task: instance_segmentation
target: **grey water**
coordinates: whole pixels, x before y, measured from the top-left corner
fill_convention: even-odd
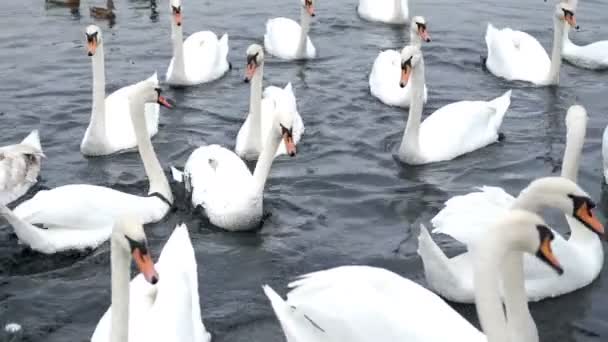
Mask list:
[[[539,87],[498,79],[481,68],[480,57],[485,54],[484,34],[487,22],[523,30],[538,38],[547,51],[551,48],[553,1],[411,0],[411,14],[426,16],[433,41],[424,45],[429,98],[424,115],[446,104],[463,99],[491,99],[513,88],[512,103],[502,127],[505,140],[451,161],[418,167],[403,165],[395,160],[408,112],[385,106],[370,95],[367,79],[376,54],[382,49],[401,48],[408,40],[404,27],[365,22],[356,15],[356,0],[319,0],[310,35],[317,48],[320,58],[306,62],[288,62],[267,58],[265,84],[282,86],[292,81],[306,130],[295,158],[281,157],[275,162],[265,193],[265,210],[269,215],[259,231],[231,234],[215,228],[187,205],[179,186],[173,183],[178,209],[146,229],[153,253],[157,254],[177,223],[184,222],[189,226],[199,268],[199,283],[203,320],[216,341],[285,341],[260,285],[268,283],[284,295],[287,282],[299,274],[347,264],[363,264],[387,268],[424,285],[421,261],[416,254],[418,227],[436,214],[449,197],[471,191],[476,185],[498,185],[515,194],[536,177],[559,174],[565,140],[565,112],[572,103],[585,104],[590,117],[578,181],[600,203],[598,212],[603,221],[608,215],[608,193],[602,179],[601,135],[608,121],[608,74],[563,65],[560,87]],[[84,28],[93,22],[101,27],[105,36],[107,92],[146,78],[156,71],[163,80],[171,55],[168,0],[115,0],[115,22],[91,19],[88,7],[105,5],[103,0],[82,1],[76,9],[39,0],[0,1],[0,146],[17,142],[33,129],[39,129],[45,155],[40,184],[28,194],[29,198],[38,190],[73,183],[99,184],[136,194],[146,194],[147,182],[137,152],[99,158],[83,158],[78,148],[90,117],[92,74],[84,43]],[[266,19],[281,16],[298,19],[299,0],[261,0],[217,1],[183,0],[185,35],[204,29],[229,34],[232,71],[215,83],[185,88],[166,88],[165,94],[177,102],[175,110],[161,112],[161,127],[152,142],[167,172],[170,165],[182,166],[195,146],[216,143],[232,148],[248,107],[249,87],[243,83],[246,47],[253,43],[262,43]],[[22,325],[24,341],[87,341],[110,302],[109,243],[95,250],[46,256],[19,245],[11,227],[3,220],[0,224],[0,324],[16,322]],[[608,277],[604,273],[590,286],[574,293],[530,305],[543,341],[578,342],[605,341],[608,337]],[[571,36],[578,44],[608,39],[607,2],[597,0],[580,1],[577,16],[581,29]],[[450,256],[462,252],[464,247],[447,238],[436,237]],[[477,325],[474,305],[453,305],[460,312]],[[563,232],[566,220],[550,211],[549,222]]]

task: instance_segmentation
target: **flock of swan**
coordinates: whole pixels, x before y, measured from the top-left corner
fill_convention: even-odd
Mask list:
[[[535,342],[540,339],[527,303],[572,292],[591,283],[599,274],[605,259],[601,239],[605,229],[593,212],[595,203],[576,181],[588,121],[584,106],[573,105],[566,114],[567,138],[561,177],[538,178],[514,197],[498,187],[482,186],[478,191],[449,199],[431,222],[434,232],[449,235],[467,246],[468,251],[449,259],[433,240],[427,228],[421,225],[418,250],[430,290],[385,269],[363,266],[344,266],[305,275],[290,283],[286,301],[267,285],[263,288],[289,342],[332,341],[442,341]],[[90,24],[85,31],[87,50],[92,62],[93,88],[91,119],[81,143],[81,153],[91,157],[138,150],[149,182],[148,195],[139,196],[92,184],[72,184],[41,191],[12,209],[7,205],[24,195],[37,181],[43,154],[38,131],[31,132],[21,143],[0,148],[0,214],[10,223],[20,242],[39,252],[48,254],[97,247],[111,240],[112,302],[93,333],[91,341],[211,341],[201,317],[195,256],[186,225],[176,226],[155,264],[147,245],[144,224],[160,221],[175,203],[169,183],[151,141],[158,130],[160,107],[172,108],[173,103],[162,96],[157,74],[105,96],[104,37],[99,27]],[[285,60],[314,59],[317,51],[308,34],[315,12],[315,0],[297,0],[301,10],[300,23],[284,17],[268,20],[263,46],[253,44],[246,50],[246,80],[250,87],[250,109],[237,135],[234,151],[219,145],[201,146],[192,152],[182,171],[172,166],[171,177],[183,184],[194,206],[201,206],[212,224],[229,231],[249,230],[261,224],[264,188],[274,159],[283,155],[294,156],[305,129],[291,84],[262,88],[265,53]],[[400,51],[380,51],[369,76],[370,93],[388,105],[410,108],[398,157],[406,164],[416,165],[450,160],[500,140],[499,129],[510,105],[511,90],[489,101],[458,101],[440,108],[422,121],[423,107],[428,98],[422,44],[432,41],[424,16],[410,16],[407,0],[360,0],[357,10],[362,19],[397,24],[409,24],[410,42]],[[578,0],[557,2],[552,13],[554,28],[553,50],[550,57],[536,39],[524,32],[488,25],[485,40],[487,47],[486,69],[503,79],[524,81],[539,85],[558,85],[562,57],[581,67],[593,69],[608,67],[608,41],[576,47],[568,38],[570,27],[576,27],[575,12]],[[228,34],[219,37],[211,31],[196,32],[183,40],[182,0],[170,0],[173,55],[164,78],[169,85],[189,86],[217,80],[232,68],[228,60]],[[572,234],[568,239],[548,227],[539,214],[545,208],[556,208],[565,215]],[[479,331],[436,294],[453,301],[476,304],[483,331]],[[130,281],[130,261],[142,272]],[[243,160],[257,160],[253,174]],[[608,134],[604,134],[604,154],[608,158]]]

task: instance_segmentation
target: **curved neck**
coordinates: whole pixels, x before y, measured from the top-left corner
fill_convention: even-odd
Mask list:
[[[112,235],[111,248],[111,298],[112,302],[111,307],[111,319],[110,342],[128,342],[129,305],[130,256],[120,247],[115,239],[114,235]]]
[[[253,145],[258,147],[260,151],[260,146],[263,139],[261,125],[261,107],[263,83],[264,62],[262,62],[256,71],[251,81],[250,90],[250,107],[249,111],[251,120],[251,132],[250,136],[253,142]]]
[[[503,287],[503,295],[505,306],[507,321],[507,325],[510,335],[510,341],[531,342],[538,342],[539,338],[537,328],[528,306],[528,299],[525,287],[525,279],[523,267],[523,253],[519,252],[509,252],[503,263],[502,281]]]
[[[559,76],[561,64],[561,55],[563,44],[563,36],[565,28],[565,22],[554,17],[554,31],[553,46],[551,58],[551,63],[549,75],[549,84],[559,84]]]
[[[254,181],[254,190],[256,194],[262,194],[265,186],[265,183],[269,175],[272,164],[277,150],[281,142],[281,138],[271,131],[268,135],[264,144],[256,165],[253,175]]]
[[[139,96],[129,96],[131,118],[135,132],[138,149],[144,166],[145,171],[149,179],[150,184],[149,193],[153,193],[157,192],[163,195],[168,201],[173,202],[173,196],[169,186],[168,181],[163,171],[160,163],[157,157],[148,133],[144,114],[145,104]]]
[[[104,54],[103,42],[97,46],[95,53],[91,58],[92,62],[93,82],[93,100],[91,118],[89,125],[90,133],[92,135],[100,137],[105,136],[106,129],[105,116],[105,77]]]
[[[417,46],[415,47],[421,48],[422,42],[422,41],[418,33],[415,29],[410,29],[410,45]]]
[[[424,61],[421,59],[415,67],[413,67],[412,74],[410,77],[411,86],[410,87],[411,98],[409,110],[409,114],[406,125],[403,138],[400,146],[399,153],[402,156],[414,156],[418,155],[420,150],[419,145],[419,132],[423,107],[424,86],[425,80]],[[412,158],[404,158],[408,160]]]
[[[566,145],[563,159],[561,176],[569,179],[576,183],[580,161],[586,133],[586,117],[585,120],[569,120],[567,130],[567,134]]]
[[[301,6],[301,10],[300,15],[301,15],[300,22],[301,30],[300,35],[297,52],[297,57],[302,57],[306,55],[307,43],[307,39],[311,21],[311,17],[304,6]]]
[[[182,26],[177,26],[171,17],[172,40],[173,50],[173,73],[181,77],[185,77],[184,51],[183,50],[183,33]]]

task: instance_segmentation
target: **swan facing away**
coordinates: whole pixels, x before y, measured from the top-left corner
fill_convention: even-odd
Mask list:
[[[569,30],[567,28],[564,33],[563,42],[562,57],[569,62],[578,67],[595,70],[608,69],[608,40],[600,41],[582,46],[577,45],[572,42],[568,35]]]
[[[274,117],[277,113],[275,109],[277,101],[281,102],[286,110],[292,111],[294,116],[293,131],[293,142],[297,145],[304,131],[304,125],[301,117],[297,110],[296,98],[291,83],[288,83],[285,88],[280,88],[273,86],[267,87],[262,96],[264,61],[264,53],[263,49],[260,45],[254,44],[247,49],[247,61],[245,81],[251,83],[250,98],[250,107],[249,112],[245,121],[239,130],[236,140],[236,144],[235,151],[238,156],[247,160],[256,160],[261,152],[262,148],[262,143],[269,134]],[[281,142],[275,156],[286,154],[287,150],[284,142]]]
[[[173,197],[169,184],[156,155],[147,131],[144,110],[145,103],[158,103],[167,107],[172,107],[160,94],[160,90],[152,80],[138,82],[130,91],[129,100],[131,117],[137,140],[139,153],[150,185],[148,196],[137,196],[105,187],[86,184],[72,184],[38,192],[33,198],[20,204],[13,211],[0,204],[0,214],[12,225],[19,240],[37,251],[49,254],[74,249],[95,248],[110,237],[114,220],[118,217],[130,215],[145,223],[156,222],[163,218],[173,204]]]
[[[500,341],[489,338],[497,334],[508,334],[502,306],[498,292],[498,279],[501,275],[501,264],[507,253],[530,253],[550,264],[557,272],[561,272],[561,268],[551,249],[552,234],[541,218],[534,214],[513,210],[494,226],[488,228],[483,240],[483,248],[479,248],[476,269],[477,294],[480,301],[478,308],[481,321],[488,338],[438,296],[412,281],[384,269],[365,266],[344,266],[305,275],[288,285],[291,289],[285,302],[269,285],[263,288],[283,329],[287,342],[321,341],[328,342],[391,342],[396,341],[429,342],[459,341],[476,342]],[[521,312],[511,314],[508,319],[517,319],[522,315],[529,315],[526,302],[508,298],[522,308]],[[436,328],[439,321],[442,328]],[[504,291],[513,291],[510,287]]]
[[[229,231],[240,231],[254,229],[260,224],[263,213],[263,191],[277,150],[281,142],[285,144],[288,155],[292,157],[297,153],[293,138],[294,115],[292,111],[284,110],[285,106],[278,102],[269,133],[265,138],[262,151],[252,175],[247,166],[237,154],[219,145],[210,145],[197,148],[190,156],[185,165],[183,173],[173,168],[173,175],[176,181],[185,183],[186,190],[191,193],[191,200],[194,207],[201,206],[212,224]]]
[[[486,146],[498,141],[499,136],[498,132],[510,103],[511,90],[491,101],[461,101],[449,104],[440,108],[420,123],[423,109],[425,76],[425,68],[421,50],[417,46],[408,45],[401,52],[401,79],[400,86],[405,87],[411,82],[411,100],[407,122],[398,155],[401,161],[408,164],[422,164],[450,160],[464,154]]]
[[[282,59],[290,60],[305,59],[311,59],[316,57],[316,50],[308,35],[310,28],[311,18],[315,16],[314,8],[316,0],[297,0],[301,2],[301,15],[300,24],[291,19],[281,17],[268,20],[264,37],[264,45],[266,49],[270,54]]]
[[[508,80],[517,80],[530,82],[539,85],[545,85],[558,84],[561,64],[561,57],[564,39],[563,38],[567,23],[576,28],[576,21],[573,7],[567,3],[560,3],[556,5],[553,19],[554,27],[553,49],[550,59],[540,42],[527,33],[506,28],[500,30],[488,23],[485,39],[488,53],[485,65],[492,74]]]
[[[403,88],[399,86],[399,80],[401,69],[401,55],[399,51],[395,50],[386,50],[379,53],[374,62],[369,78],[369,83],[371,94],[385,104],[392,106],[405,107],[409,106],[411,98],[411,84],[409,83]],[[410,28],[410,45],[420,47],[422,41],[429,42],[431,41],[427,28],[427,23],[424,17],[418,16],[414,16]],[[425,84],[423,100],[425,104],[427,100],[427,89]]]
[[[95,25],[91,25],[86,28],[87,50],[88,55],[91,56],[93,76],[93,98],[91,118],[80,147],[82,155],[95,156],[108,155],[137,147],[137,141],[134,128],[130,118],[130,112],[129,95],[132,91],[134,84],[117,90],[105,98],[105,91],[104,40],[100,28]],[[158,132],[159,116],[159,105],[155,103],[147,103],[145,107],[145,117],[148,134],[151,138]],[[158,85],[157,73],[155,73],[147,80]]]
[[[524,257],[526,295],[529,300],[535,301],[568,293],[588,285],[599,275],[604,263],[604,253],[601,241],[598,235],[604,235],[604,228],[592,211],[595,205],[586,193],[576,185],[578,168],[585,137],[587,115],[583,106],[572,106],[566,115],[567,140],[562,169],[562,177],[548,177],[533,181],[516,199],[501,188],[484,186],[477,192],[451,198],[445,203],[445,207],[431,221],[435,227],[434,232],[446,234],[470,246],[481,233],[476,227],[483,227],[514,207],[539,213],[544,207],[553,207],[559,209],[565,214],[571,233],[569,240],[557,233],[553,244],[556,255],[562,259],[566,275],[562,277],[556,277],[554,273],[541,265],[533,258]],[[469,303],[473,301],[472,274],[472,261],[467,253],[448,259],[426,233],[418,250],[423,260],[427,281],[434,290],[452,301]]]
[[[41,160],[44,155],[40,142],[38,130],[33,130],[22,142],[17,144],[0,147],[0,205],[6,205],[19,198],[25,194],[38,180],[41,166]]]
[[[382,22],[392,24],[405,24],[408,20],[409,11],[408,4],[408,0],[359,0],[359,4],[357,7],[357,11],[360,17],[369,21]]]
[[[213,81],[220,78],[231,68],[227,58],[229,50],[228,41],[228,34],[224,34],[218,41],[216,34],[210,31],[201,31],[191,34],[185,41],[183,40],[182,17],[183,12],[181,0],[170,0],[172,41],[173,45],[173,55],[166,74],[166,82],[172,85],[189,86]]]
[[[211,338],[202,321],[199,301],[197,265],[187,227],[183,224],[177,226],[163,248],[155,266],[148,251],[144,230],[141,223],[122,219],[116,224],[111,237],[112,279],[112,304],[99,321],[91,338],[91,342],[146,342],[164,341],[185,342],[210,342]],[[129,257],[130,253],[142,273],[129,282]]]

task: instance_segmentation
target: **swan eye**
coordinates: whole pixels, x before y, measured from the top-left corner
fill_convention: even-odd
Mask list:
[[[146,255],[148,253],[147,249],[147,245],[145,241],[137,241],[132,239],[126,235],[125,236],[125,237],[129,243],[130,248],[132,252],[137,249],[141,252],[142,255]]]
[[[401,66],[402,70],[406,70],[407,67],[410,67],[411,69],[411,65],[412,57],[409,58],[409,59],[403,62],[402,62]]]
[[[280,126],[282,131],[282,135],[287,135],[288,137],[292,137],[293,133],[293,127],[289,129],[288,129],[284,126],[281,123]]]
[[[566,17],[573,17],[574,15],[575,14],[571,11],[566,9],[563,9],[564,15]]]
[[[259,55],[259,52],[252,55],[248,55],[247,58],[247,63],[248,65],[255,64],[257,65],[258,64],[257,59]]]
[[[181,6],[175,7],[176,6],[172,6],[172,10],[174,14],[179,14],[181,11]]]
[[[418,28],[418,30],[424,30],[422,31],[426,30],[426,24],[420,23],[416,23]]]
[[[305,5],[308,6],[312,6],[313,4],[313,0],[305,0]]]
[[[87,40],[87,42],[92,43],[92,42],[97,40],[98,32],[95,32],[91,34],[85,33]]]
[[[543,241],[547,240],[552,241],[553,241],[555,236],[554,235],[550,228],[544,225],[537,225],[536,227],[539,233],[540,240]]]

